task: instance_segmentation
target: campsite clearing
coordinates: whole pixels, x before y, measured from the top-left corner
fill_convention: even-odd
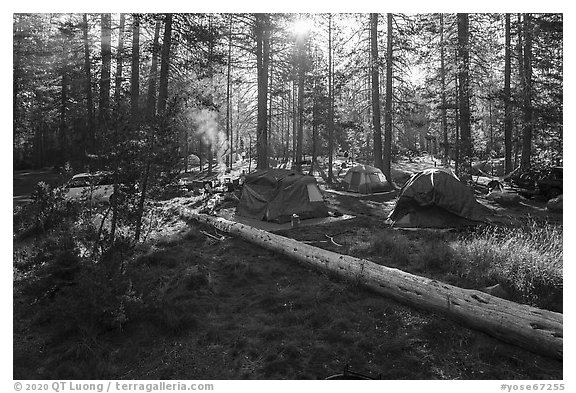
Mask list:
[[[14,378],[163,379],[322,379],[342,372],[347,365],[353,370],[376,378],[391,379],[523,379],[540,380],[563,379],[563,363],[500,341],[436,313],[407,306],[370,291],[351,281],[308,267],[195,222],[184,221],[177,211],[191,202],[185,196],[156,203],[157,228],[131,259],[122,276],[111,273],[111,281],[99,276],[77,277],[75,286],[64,287],[49,297],[37,295],[45,273],[26,263],[25,255],[15,259],[14,310]],[[354,256],[465,288],[481,289],[499,283],[504,285],[511,299],[562,313],[561,214],[548,212],[531,200],[512,208],[499,207],[477,194],[478,202],[502,215],[508,225],[505,233],[487,233],[485,227],[456,230],[396,230],[383,223],[395,204],[393,194],[358,195],[334,192],[324,194],[329,210],[353,213],[354,218],[331,220],[292,228],[289,223],[276,233],[342,254]],[[479,250],[492,251],[501,246],[489,242],[508,235],[512,249],[508,259],[515,265],[500,265]],[[517,262],[536,254],[539,259],[529,261],[540,270],[528,270]],[[530,248],[539,244],[553,244],[557,247],[547,251]],[[99,282],[114,283],[105,291],[94,291]],[[112,301],[116,292],[123,296],[121,306]],[[89,319],[86,314],[102,312],[102,317]],[[97,304],[99,309],[86,308],[86,304]],[[530,233],[530,242],[521,242]]]

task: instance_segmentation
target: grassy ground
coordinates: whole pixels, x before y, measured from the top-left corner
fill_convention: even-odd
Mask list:
[[[392,229],[375,218],[361,217],[356,220],[316,227],[304,227],[281,232],[281,234],[339,253],[364,258],[383,265],[400,269],[415,274],[431,278],[464,288],[480,289],[500,284],[505,291],[509,300],[555,311],[562,312],[563,272],[562,228],[555,225],[533,222],[527,226],[518,228],[483,226],[458,232],[433,230],[404,231]],[[326,235],[331,236],[338,245],[326,241]]]
[[[129,278],[134,302],[126,304],[126,319],[120,326],[102,326],[98,320],[65,334],[49,317],[46,301],[34,301],[16,284],[14,315],[14,379],[87,378],[156,379],[317,379],[340,373],[347,364],[355,371],[385,379],[562,379],[562,363],[535,355],[464,327],[439,315],[411,309],[339,279],[301,266],[291,261],[233,238],[219,242],[201,234],[194,223],[190,228],[162,238],[131,262],[125,273]],[[361,246],[355,251],[359,254],[367,251]],[[342,229],[330,227],[321,230]]]

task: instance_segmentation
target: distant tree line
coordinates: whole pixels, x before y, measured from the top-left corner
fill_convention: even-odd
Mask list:
[[[454,164],[459,173],[466,174],[473,160],[504,156],[507,173],[519,165],[562,163],[563,64],[563,14],[370,14],[13,14],[13,140],[15,168],[71,165],[75,171],[107,169],[138,177],[145,190],[149,179],[186,168],[189,155],[194,153],[211,172],[216,162],[230,168],[239,154],[256,159],[257,168],[268,168],[270,158],[292,162],[297,170],[305,157],[328,157],[329,176],[332,180],[332,159],[337,152],[348,152],[355,160],[373,164],[390,177],[391,163],[401,154],[426,151]]]

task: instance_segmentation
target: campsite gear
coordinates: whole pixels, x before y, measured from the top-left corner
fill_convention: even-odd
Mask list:
[[[504,187],[502,183],[500,181],[496,180],[492,180],[487,183],[488,193],[490,193],[494,191],[503,192],[504,192]]]
[[[415,174],[405,183],[399,192],[395,206],[388,218],[395,226],[408,227],[426,227],[445,228],[471,224],[476,221],[483,221],[483,215],[482,208],[475,198],[473,192],[454,175],[450,170],[438,168],[430,168]]]
[[[388,191],[394,189],[387,181],[384,175],[380,169],[366,165],[358,165],[349,169],[342,181],[342,185],[346,191],[351,191],[366,194]]]
[[[300,222],[300,218],[297,214],[293,214],[292,217],[291,226],[294,227],[298,226]]]
[[[283,223],[290,222],[294,213],[299,216],[298,220],[316,217],[328,217],[328,210],[315,178],[308,175],[303,175],[294,171],[282,169],[270,169],[266,170],[258,170],[246,176],[240,200],[235,213],[240,216],[262,220]]]

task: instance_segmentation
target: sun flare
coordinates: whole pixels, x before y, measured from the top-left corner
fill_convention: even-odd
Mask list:
[[[309,19],[301,18],[294,21],[292,27],[293,32],[298,36],[303,36],[309,34],[313,27],[313,21]]]

